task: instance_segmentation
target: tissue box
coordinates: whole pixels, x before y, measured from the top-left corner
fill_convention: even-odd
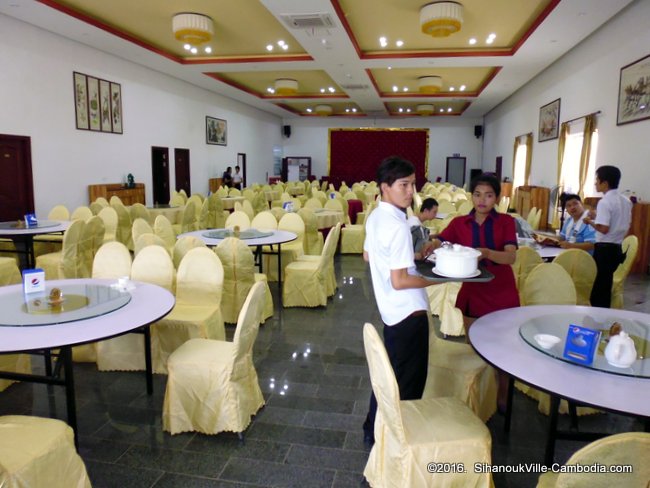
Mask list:
[[[36,292],[41,292],[45,291],[45,274],[43,269],[38,268],[34,269],[25,270],[22,272],[24,293],[28,294]]]
[[[586,365],[592,364],[595,352],[600,341],[601,331],[577,325],[571,324],[568,329],[563,357],[573,362]]]
[[[30,214],[25,214],[24,218],[25,220],[25,225],[28,227],[32,226],[36,226],[38,223],[36,216],[34,213],[28,213]]]

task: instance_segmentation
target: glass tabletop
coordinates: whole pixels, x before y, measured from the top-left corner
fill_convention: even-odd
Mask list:
[[[38,229],[42,228],[55,227],[60,225],[60,222],[56,221],[48,220],[39,220],[36,224],[27,226],[26,225],[24,220],[16,220],[12,221],[0,222],[0,229],[6,230],[25,229]]]
[[[622,319],[616,316],[616,311],[612,310],[611,318],[604,321],[597,321],[587,314],[567,313],[558,313],[529,319],[520,326],[519,331],[520,335],[527,344],[541,352],[554,358],[576,365],[609,373],[627,376],[650,378],[650,325],[639,321]],[[571,361],[563,356],[569,325],[579,325],[601,331],[600,340],[592,364],[584,365]],[[617,367],[608,363],[605,357],[604,352],[609,340],[609,328],[614,322],[618,322],[634,341],[638,358],[629,368]],[[540,333],[553,337],[540,338]],[[544,338],[551,341],[544,343]]]
[[[224,239],[228,237],[237,237],[241,239],[254,239],[268,237],[272,236],[274,232],[266,231],[262,231],[251,228],[239,231],[238,237],[233,229],[222,229],[214,230],[203,233],[203,237],[214,239]]]
[[[109,285],[76,285],[61,285],[57,287],[60,293],[54,292],[55,287],[47,287],[44,292],[31,293],[26,295],[20,290],[0,296],[0,308],[3,312],[0,318],[0,327],[18,327],[43,326],[84,320],[112,312],[126,305],[132,299],[129,292],[115,288]]]

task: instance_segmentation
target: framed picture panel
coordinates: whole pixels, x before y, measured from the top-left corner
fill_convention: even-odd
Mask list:
[[[222,119],[206,116],[206,144],[227,146],[227,121]]]
[[[76,124],[76,128],[82,130],[89,130],[88,109],[87,78],[85,74],[74,72],[73,75],[75,109]]]
[[[74,101],[75,105],[75,120],[76,128],[82,130],[100,131],[107,133],[123,133],[121,90],[120,84],[101,79],[78,72],[73,72]]]
[[[617,121],[617,125],[621,125],[647,119],[650,119],[650,55],[649,55],[621,68],[620,75],[618,99]]]
[[[558,99],[545,105],[540,108],[538,137],[538,141],[542,142],[550,140],[557,139],[559,135],[560,103],[560,99]]]

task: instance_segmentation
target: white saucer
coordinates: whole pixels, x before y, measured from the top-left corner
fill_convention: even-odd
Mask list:
[[[631,368],[634,364],[634,362],[630,364],[622,364],[611,361],[607,361],[608,364],[617,368]]]
[[[434,266],[432,270],[435,273],[441,276],[449,278],[454,278],[461,279],[477,277],[481,274],[481,270],[478,269],[474,272],[468,275],[463,276],[451,275],[441,272],[436,269],[438,268]]]

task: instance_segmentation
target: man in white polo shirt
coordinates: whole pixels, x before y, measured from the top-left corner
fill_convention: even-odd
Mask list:
[[[583,219],[584,223],[593,227],[596,231],[596,242],[593,255],[597,266],[597,274],[592,289],[590,300],[592,306],[609,308],[611,304],[611,292],[614,272],[618,266],[624,259],[621,244],[630,228],[632,204],[629,199],[619,193],[617,189],[619,185],[621,174],[620,170],[614,166],[601,166],[596,171],[596,191],[604,193],[604,197],[598,202],[596,211]]]
[[[381,192],[381,201],[378,206],[370,215],[366,223],[366,238],[364,244],[364,259],[369,262],[375,298],[384,325],[383,332],[385,346],[395,374],[402,400],[418,399],[422,397],[427,375],[429,334],[428,327],[428,300],[424,288],[432,284],[418,275],[415,270],[413,245],[410,228],[407,222],[406,208],[410,206],[413,198],[415,182],[415,172],[413,164],[401,158],[394,156],[383,160],[377,171],[377,179]],[[364,426],[364,442],[371,445],[374,441],[374,423],[377,405],[375,397],[371,395],[369,410]]]

